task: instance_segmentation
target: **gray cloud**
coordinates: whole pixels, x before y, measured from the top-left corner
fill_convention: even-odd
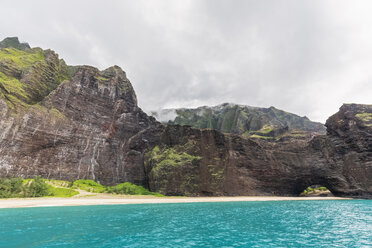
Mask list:
[[[0,10],[0,38],[16,36],[34,46],[53,49],[70,64],[89,64],[103,69],[114,64],[121,66],[131,80],[138,96],[140,106],[146,110],[173,107],[192,107],[230,102],[259,106],[273,106],[323,122],[344,102],[370,103],[372,71],[372,21],[370,1],[292,0],[281,0],[277,1],[261,0],[252,1],[246,0],[194,0],[174,1],[170,0],[102,1],[85,0],[75,1],[42,0],[28,1],[4,0]]]

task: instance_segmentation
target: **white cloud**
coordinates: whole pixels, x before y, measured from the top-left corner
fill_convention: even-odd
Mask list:
[[[199,105],[215,105],[224,102],[232,102],[257,106],[273,106],[323,122],[345,102],[370,103],[372,74],[370,70],[372,63],[372,2],[363,0],[355,2],[335,0],[309,1],[285,0],[281,1],[255,0],[195,0],[175,1],[171,0],[107,1],[82,0],[78,1],[37,0],[33,1],[22,1],[4,0],[0,12],[0,37],[17,36],[35,46],[53,49],[70,64],[90,64],[101,69],[116,64],[123,68],[132,82],[138,96],[140,106],[146,109],[157,109],[165,107],[195,107]]]

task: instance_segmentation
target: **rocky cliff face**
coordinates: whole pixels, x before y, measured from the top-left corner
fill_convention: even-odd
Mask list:
[[[124,181],[130,181],[139,184],[145,184],[144,170],[141,166],[143,150],[149,141],[141,139],[142,134],[156,129],[159,124],[153,119],[144,114],[137,106],[135,94],[123,71],[117,67],[112,67],[102,72],[94,68],[85,66],[79,68],[70,81],[64,81],[41,102],[35,105],[31,105],[15,113],[8,107],[5,101],[0,100],[1,129],[0,144],[0,161],[1,175],[8,176],[32,177],[39,175],[49,178],[56,178],[72,180],[80,178],[91,178],[105,184],[111,184]]]
[[[284,139],[271,142],[264,139],[252,139],[233,134],[226,134],[210,129],[201,129],[176,125],[165,126],[145,114],[137,105],[136,95],[125,73],[117,65],[103,71],[87,66],[69,67],[53,51],[27,47],[21,50],[12,44],[0,50],[0,176],[34,177],[38,175],[48,178],[71,180],[89,178],[108,185],[126,181],[143,185],[154,191],[159,191],[168,195],[297,195],[308,186],[316,184],[326,186],[336,195],[371,197],[372,193],[372,105],[345,105],[327,121],[327,135],[316,136],[310,140],[302,139]]]
[[[247,139],[234,135],[225,135],[216,131],[207,129],[201,130],[185,126],[168,126],[163,133],[160,145],[147,155],[146,168],[149,175],[150,189],[170,194],[209,195],[299,195],[306,187],[316,184],[326,186],[336,195],[343,196],[350,196],[371,197],[372,189],[372,139],[372,113],[372,105],[343,105],[338,113],[327,120],[327,135],[321,135],[314,138],[310,141],[302,140],[296,140],[276,142],[269,142],[265,140]]]
[[[111,67],[103,71],[87,66],[68,68],[58,57],[55,53],[49,50],[45,51],[37,48],[31,49],[26,52],[10,47],[1,50],[0,65],[0,72],[2,76],[0,83],[1,92],[0,105],[0,176],[34,177],[38,175],[48,178],[74,180],[80,178],[90,178],[106,184],[128,181],[140,184],[146,184],[143,166],[143,152],[156,134],[152,135],[149,139],[142,139],[142,135],[148,132],[155,132],[160,125],[152,117],[148,117],[137,105],[136,95],[124,72],[117,66]]]
[[[327,134],[326,138],[314,140],[318,142],[322,141],[321,150],[324,157],[331,171],[330,174],[332,179],[335,183],[333,189],[337,194],[354,195],[363,195],[371,197],[372,187],[372,105],[350,104],[344,104],[337,113],[329,118],[326,123],[327,129]]]

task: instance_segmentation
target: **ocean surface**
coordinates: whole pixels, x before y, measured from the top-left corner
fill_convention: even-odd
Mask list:
[[[372,247],[372,200],[343,200],[341,201],[294,201],[203,203],[149,204],[97,206],[50,207],[11,209],[0,209],[0,247],[134,247],[269,247]]]

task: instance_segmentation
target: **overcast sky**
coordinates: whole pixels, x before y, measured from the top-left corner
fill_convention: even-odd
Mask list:
[[[135,89],[140,106],[145,110],[175,107],[196,107],[202,105],[213,105],[228,102],[265,107],[272,106],[323,122],[345,102],[371,103],[372,87],[372,1],[280,0],[233,0],[166,0],[74,1],[35,0],[31,1],[3,0],[0,6],[0,39],[10,36],[16,36],[34,46],[53,49],[69,64],[88,64],[103,69],[115,64],[125,70]]]

